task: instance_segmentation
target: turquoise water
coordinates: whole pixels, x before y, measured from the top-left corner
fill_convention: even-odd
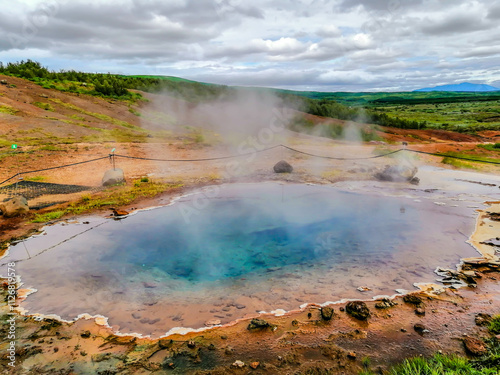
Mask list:
[[[137,213],[119,221],[95,217],[72,224],[58,225],[46,228],[46,234],[25,241],[32,258],[28,260],[22,245],[13,246],[5,261],[21,260],[16,267],[25,286],[38,289],[22,305],[32,312],[51,313],[70,319],[84,312],[108,316],[113,327],[122,331],[160,335],[174,327],[201,327],[209,320],[217,319],[222,323],[276,309],[294,310],[304,303],[334,301],[344,298],[369,298],[375,295],[394,294],[397,288],[413,289],[413,282],[433,282],[436,277],[433,272],[437,266],[454,267],[462,257],[476,255],[460,233],[472,233],[474,221],[470,214],[459,208],[440,207],[430,202],[415,202],[411,199],[342,192],[331,187],[269,183],[237,184],[205,189],[179,199],[171,205]],[[371,290],[362,294],[356,289],[367,285]]]
[[[209,205],[198,210],[190,200],[177,203],[177,207],[169,207],[130,217],[112,229],[109,235],[116,239],[112,251],[107,252],[99,261],[106,263],[118,258],[129,265],[140,265],[146,268],[156,268],[175,278],[182,278],[194,283],[240,277],[249,273],[262,271],[274,267],[284,267],[300,264],[313,264],[318,261],[334,264],[339,263],[346,254],[354,252],[358,255],[368,255],[372,253],[392,253],[387,245],[389,233],[399,237],[408,232],[411,226],[419,221],[419,211],[410,207],[401,214],[401,203],[392,199],[378,199],[316,187],[263,185],[246,188],[244,196],[233,197],[231,190],[221,190],[221,194],[231,193],[229,197],[210,200]],[[189,217],[182,214],[188,211]]]

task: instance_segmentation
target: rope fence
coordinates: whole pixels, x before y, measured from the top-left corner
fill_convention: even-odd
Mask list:
[[[500,161],[477,159],[452,155],[442,154],[402,148],[382,154],[365,157],[337,157],[315,154],[303,151],[282,144],[246,153],[241,153],[233,155],[205,158],[183,159],[171,159],[149,158],[123,155],[112,153],[107,156],[96,158],[89,160],[42,169],[19,172],[0,183],[1,186],[19,176],[51,170],[69,167],[103,160],[108,158],[114,163],[115,159],[118,158],[138,160],[160,162],[199,162],[232,159],[238,158],[268,151],[279,148],[283,148],[293,152],[317,158],[332,160],[346,161],[367,160],[390,156],[404,151],[421,154],[439,157],[443,157],[473,162],[500,165]]]

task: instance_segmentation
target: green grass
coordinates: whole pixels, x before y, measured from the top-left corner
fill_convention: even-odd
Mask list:
[[[449,157],[444,157],[441,162],[441,163],[452,166],[456,168],[463,169],[470,169],[477,170],[478,166],[471,162],[464,161],[457,159],[456,159]]]
[[[58,219],[65,215],[76,215],[102,208],[116,206],[121,206],[126,205],[141,197],[153,197],[168,190],[179,188],[184,185],[181,183],[172,183],[156,182],[143,179],[134,180],[132,186],[117,186],[109,189],[103,194],[94,197],[88,194],[84,195],[76,202],[70,204],[66,209],[53,211],[42,214],[36,214],[32,222],[37,223],[41,223]]]
[[[19,111],[8,105],[0,105],[0,113],[5,113],[11,115],[16,115]]]
[[[130,113],[134,114],[136,116],[140,117],[141,115],[141,113],[136,110],[132,108],[130,108],[128,109]]]
[[[500,103],[497,101],[479,101],[434,104],[382,105],[374,108],[376,111],[385,113],[391,117],[398,117],[402,119],[413,121],[426,122],[428,128],[440,129],[452,131],[470,133],[482,130],[500,130]]]
[[[75,115],[71,115],[70,118],[71,118],[78,121],[85,121],[85,118],[81,116]]]
[[[48,144],[41,147],[40,146],[40,150],[49,151],[64,151],[63,149],[51,144]]]
[[[497,315],[493,317],[490,323],[488,328],[491,333],[496,334],[500,334],[500,315]]]
[[[401,365],[397,366],[390,371],[390,375],[489,375],[498,374],[498,369],[492,368],[482,368],[478,369],[472,366],[472,363],[466,358],[453,355],[448,355],[437,354],[428,360],[422,357],[417,357],[405,360]]]
[[[10,148],[13,142],[10,141],[5,139],[0,138],[0,148],[7,147],[9,147]]]
[[[500,143],[496,143],[494,144],[482,144],[477,146],[484,149],[485,149],[489,151],[493,151],[500,152]]]
[[[34,101],[33,105],[44,110],[50,111],[53,112],[54,110],[54,109],[49,103],[35,102]]]
[[[56,210],[58,211],[54,211],[42,214],[36,214],[35,218],[31,221],[34,223],[43,223],[59,219],[64,215],[66,214],[66,210]]]
[[[29,181],[38,182],[46,181],[47,178],[44,176],[36,175],[38,176],[26,177],[24,179],[25,181]]]
[[[64,102],[59,99],[52,98],[51,101],[64,107],[78,112],[87,115],[101,120],[112,124],[132,129],[138,132],[145,132],[145,130],[137,126],[131,124],[125,121],[120,120],[104,114],[96,113],[84,110],[84,109],[69,103]]]

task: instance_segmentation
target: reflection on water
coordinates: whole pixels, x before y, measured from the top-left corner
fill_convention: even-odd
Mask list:
[[[452,266],[462,257],[475,254],[458,232],[470,233],[474,224],[456,208],[452,216],[445,208],[401,198],[382,197],[341,192],[329,187],[267,183],[227,185],[200,205],[200,194],[184,197],[173,205],[139,213],[119,221],[108,220],[103,226],[95,219],[89,224],[97,227],[17,265],[25,285],[38,289],[38,293],[28,298],[24,306],[33,312],[54,313],[70,319],[83,312],[110,316],[110,323],[121,330],[159,335],[176,326],[201,327],[206,320],[215,319],[225,323],[263,310],[294,309],[305,302],[322,302],[348,298],[366,298],[379,294],[393,294],[396,288],[411,289],[414,282],[434,280],[433,270],[439,265]],[[30,252],[34,254],[88,228],[82,224],[50,227],[47,235],[31,239],[26,242]],[[11,258],[24,257],[19,245],[11,249]],[[371,291],[361,295],[356,287],[369,286]]]

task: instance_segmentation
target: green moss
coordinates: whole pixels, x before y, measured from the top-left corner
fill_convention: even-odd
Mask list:
[[[491,320],[488,328],[491,333],[496,334],[500,334],[500,315],[496,315],[496,316],[491,319],[493,320]]]
[[[43,223],[58,219],[62,217],[66,212],[63,210],[56,210],[58,211],[54,211],[42,214],[36,214],[34,219],[32,219],[33,224],[34,223]]]
[[[0,105],[0,113],[5,113],[11,115],[16,115],[19,111],[8,105]]]
[[[33,105],[44,110],[51,111],[52,111],[53,113],[54,109],[49,103],[35,102],[34,101]]]
[[[64,102],[59,99],[52,98],[54,99],[48,99],[55,103],[64,107],[78,112],[87,115],[101,120],[112,124],[128,128],[133,129],[138,132],[146,132],[141,128],[136,126],[129,123],[125,121],[120,120],[104,114],[96,113],[84,110],[84,109],[69,103]]]

